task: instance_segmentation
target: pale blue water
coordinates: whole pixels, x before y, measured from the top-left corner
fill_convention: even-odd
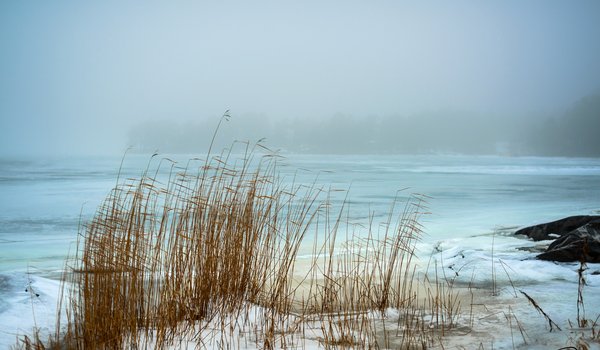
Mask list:
[[[350,189],[348,200],[350,216],[360,221],[373,212],[382,221],[395,195],[405,198],[412,193],[427,194],[430,214],[423,218],[425,233],[419,249],[425,260],[436,246],[444,251],[444,260],[451,261],[461,254],[467,254],[465,266],[488,258],[493,232],[504,227],[523,226],[572,215],[600,213],[600,159],[480,157],[439,155],[413,156],[339,156],[287,155],[280,168],[284,181],[291,181],[295,173],[297,182],[312,183],[318,175],[317,183],[335,189]],[[74,247],[80,221],[88,220],[115,183],[121,157],[0,159],[0,341],[0,346],[13,343],[15,332],[25,333],[32,324],[17,316],[22,312],[31,312],[31,298],[23,291],[32,282],[40,286],[42,298],[51,298],[57,287],[52,281],[41,277],[56,278],[70,249]],[[513,262],[516,271],[512,278],[526,285],[540,269],[540,261],[522,260],[531,256],[514,248],[529,244],[526,240],[504,235],[494,238],[496,256]],[[150,156],[128,156],[122,171],[122,178],[139,176],[148,162]],[[565,270],[557,268],[537,278],[547,280],[570,279],[571,266],[565,264]],[[340,202],[346,194],[339,193],[334,199]],[[188,157],[176,156],[183,164]]]

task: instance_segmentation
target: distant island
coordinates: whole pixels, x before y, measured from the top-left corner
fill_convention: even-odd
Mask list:
[[[234,115],[231,121],[220,128],[216,147],[223,147],[235,140],[248,140],[255,141],[266,137],[269,147],[295,153],[330,154],[418,154],[441,153],[474,154],[494,154],[512,156],[543,156],[600,157],[600,94],[585,97],[575,103],[561,115],[532,118],[528,116],[492,117],[471,112],[449,111],[430,112],[411,116],[353,116],[340,114],[320,119],[296,117],[292,118],[272,118],[258,114]],[[218,119],[201,119],[184,123],[169,121],[167,115],[164,120],[145,122],[134,126],[129,133],[129,143],[137,152],[181,153],[193,153],[206,148],[211,139]]]

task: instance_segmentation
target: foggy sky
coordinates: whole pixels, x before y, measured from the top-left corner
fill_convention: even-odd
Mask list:
[[[257,112],[273,118],[323,118],[338,113],[361,116],[417,115],[424,111],[465,110],[506,118],[559,113],[582,96],[600,92],[600,1],[519,1],[439,1],[415,4],[397,1],[200,1],[156,2],[94,1],[0,1],[0,154],[119,153],[125,150],[129,128],[144,121],[170,119],[185,121],[218,117],[228,108],[234,116]]]

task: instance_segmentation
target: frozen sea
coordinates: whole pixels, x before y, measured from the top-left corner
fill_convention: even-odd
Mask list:
[[[508,282],[537,296],[558,322],[567,322],[576,300],[578,264],[556,264],[532,259],[534,254],[517,249],[534,243],[511,234],[517,228],[573,215],[600,214],[600,159],[444,155],[392,156],[285,155],[280,170],[284,181],[315,182],[327,188],[348,190],[349,215],[359,221],[367,218],[372,212],[376,221],[383,221],[395,197],[405,198],[414,193],[428,195],[429,214],[422,218],[424,234],[417,248],[422,268],[433,260],[449,275],[458,274],[457,280],[489,287],[494,272],[497,283]],[[0,158],[0,348],[6,348],[15,343],[16,335],[29,333],[34,325],[47,330],[52,329],[60,276],[67,254],[74,249],[80,225],[90,219],[96,208],[115,184],[121,157],[57,157],[53,158]],[[600,314],[600,276],[591,274],[600,267],[592,264],[588,271],[587,314]],[[150,155],[127,155],[121,173],[122,178],[139,176],[149,163]],[[189,156],[169,156],[185,163]],[[160,156],[151,161],[159,162]]]

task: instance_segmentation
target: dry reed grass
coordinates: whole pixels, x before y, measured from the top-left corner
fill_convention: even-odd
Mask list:
[[[237,348],[241,337],[249,338],[259,349],[294,348],[307,339],[314,339],[326,348],[426,348],[434,339],[454,324],[461,305],[446,280],[426,281],[426,288],[415,286],[415,271],[412,261],[421,232],[420,217],[426,210],[426,196],[415,195],[399,209],[395,200],[386,221],[376,226],[371,215],[368,226],[360,228],[351,224],[343,203],[341,208],[332,208],[331,193],[316,185],[294,184],[285,187],[278,171],[278,155],[269,152],[259,157],[257,149],[267,150],[260,143],[252,147],[242,143],[242,157],[227,150],[212,158],[190,160],[183,169],[165,157],[154,167],[149,164],[139,179],[120,179],[81,233],[77,252],[72,259],[65,289],[66,319],[51,342],[25,338],[22,344],[27,349],[131,349],[185,347],[183,339],[192,339],[197,347]],[[305,242],[313,246],[310,261],[299,269],[297,255]],[[391,320],[389,310],[398,310],[398,316]]]

